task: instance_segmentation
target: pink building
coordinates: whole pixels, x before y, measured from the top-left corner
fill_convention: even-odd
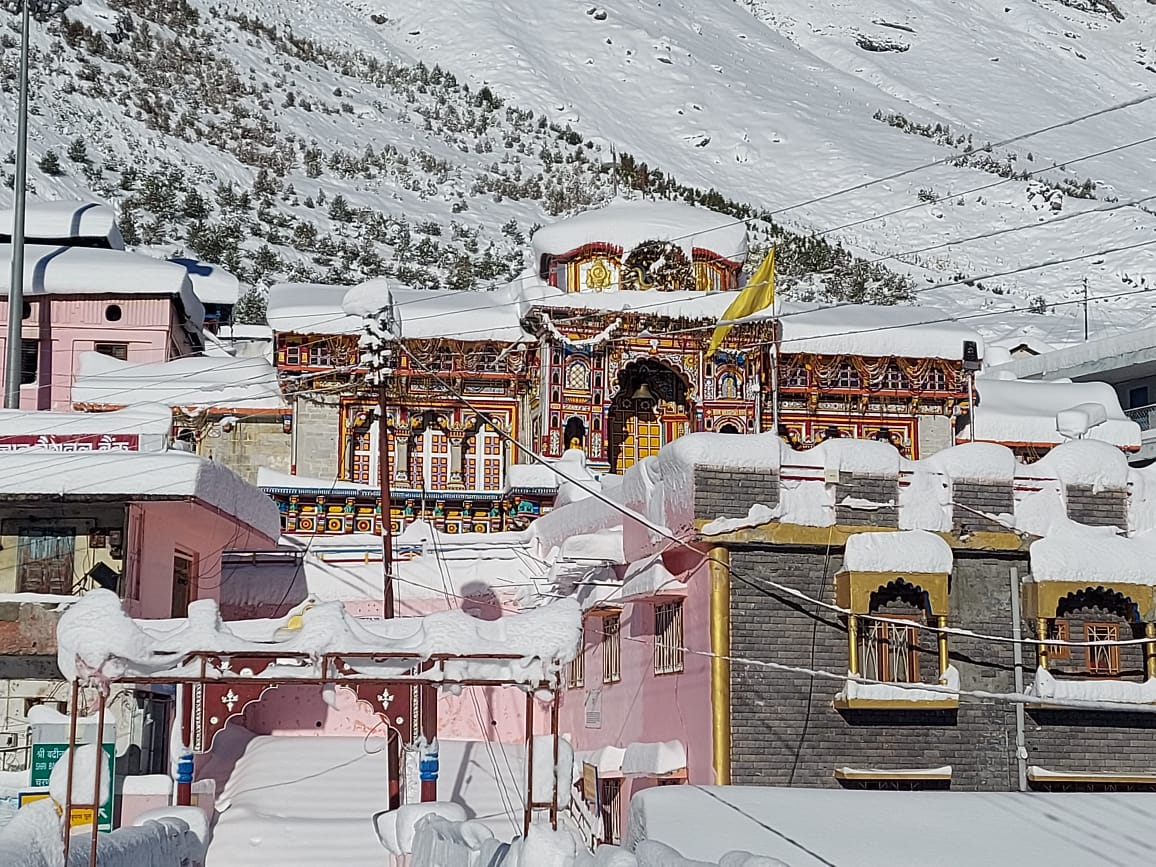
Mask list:
[[[255,550],[275,548],[279,530],[278,511],[269,499],[221,464],[182,452],[142,452],[101,449],[100,443],[72,440],[39,449],[0,454],[0,524],[4,529],[0,552],[0,593],[28,593],[69,596],[100,585],[122,595],[133,617],[162,618],[183,616],[191,599],[220,597],[222,552],[233,547]]]
[[[201,352],[204,308],[194,293],[191,277],[182,265],[116,249],[30,244],[25,248],[21,408],[65,410],[73,408],[72,385],[77,373],[80,353],[93,351],[130,362],[159,362]],[[0,245],[0,250],[0,340],[4,344],[9,313],[7,300],[10,278],[11,245]]]

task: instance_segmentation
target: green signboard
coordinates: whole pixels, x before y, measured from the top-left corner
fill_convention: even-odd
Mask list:
[[[30,787],[36,788],[47,787],[53,767],[68,751],[68,743],[37,743],[32,744],[31,753]],[[112,799],[112,791],[114,787],[111,783],[107,786],[109,794],[99,811],[98,828],[103,831],[111,831],[113,814]],[[107,772],[111,780],[115,775],[115,743],[104,743],[103,747],[107,760]],[[78,800],[87,802],[91,795],[87,794],[82,798],[78,795]],[[75,791],[81,791],[78,787]]]

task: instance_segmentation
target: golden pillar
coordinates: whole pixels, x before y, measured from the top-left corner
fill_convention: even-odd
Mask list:
[[[937,634],[938,653],[939,675],[945,674],[949,665],[948,644],[948,636],[946,632],[947,624],[947,617],[944,615],[939,615],[936,619],[939,630]]]
[[[1145,635],[1147,640],[1144,645],[1145,667],[1145,675],[1147,679],[1156,679],[1156,622],[1149,622],[1145,624]]]
[[[1037,645],[1037,663],[1039,668],[1047,669],[1048,665],[1048,646],[1043,642],[1048,636],[1048,620],[1045,618],[1037,618],[1036,637],[1041,641]]]
[[[858,617],[854,614],[848,614],[847,621],[849,672],[855,675],[859,675],[858,642]]]
[[[730,617],[731,592],[730,588],[729,549],[717,545],[711,549],[708,556],[710,584],[711,692],[713,744],[713,761],[716,785],[729,785],[731,777],[731,748]]]

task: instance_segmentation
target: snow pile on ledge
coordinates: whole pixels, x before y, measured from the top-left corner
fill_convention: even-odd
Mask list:
[[[847,538],[842,568],[847,571],[866,572],[898,572],[951,573],[953,561],[952,549],[939,535],[923,530],[909,530],[896,532],[868,532],[852,534]]]
[[[287,406],[281,392],[276,369],[262,357],[188,357],[149,363],[127,362],[94,352],[80,352],[78,356],[77,375],[72,387],[72,399],[75,404],[130,406],[146,403],[162,404],[172,407],[204,407],[241,410],[282,409]]]
[[[1052,581],[1076,581],[1090,585],[1118,583],[1156,585],[1156,535],[1149,532],[1130,538],[1117,535],[1113,528],[1087,526],[1067,521],[1054,525],[1050,534],[1032,543],[1030,549],[1031,580],[1039,582]]]
[[[419,662],[439,654],[455,655],[518,654],[519,660],[459,660],[446,663],[444,681],[472,679],[509,679],[530,685],[554,678],[560,666],[574,657],[580,634],[580,610],[574,599],[563,599],[537,609],[487,622],[456,610],[415,617],[375,620],[354,618],[340,602],[319,603],[303,611],[300,629],[288,629],[283,621],[222,621],[215,600],[207,599],[190,603],[188,619],[164,621],[134,620],[126,615],[117,596],[108,590],[92,590],[63,612],[57,626],[58,664],[66,679],[96,680],[179,672],[183,658],[194,651],[232,653],[277,651],[316,659],[325,654],[358,653],[403,653],[407,657],[353,665],[359,671],[383,676],[406,673]],[[276,666],[275,676],[314,676],[313,666]],[[441,673],[433,670],[429,679],[443,681]]]
[[[921,466],[932,472],[941,473],[952,479],[971,481],[1012,482],[1019,468],[1014,452],[1006,446],[997,443],[967,442],[945,449],[919,461],[905,461],[905,467],[910,468]]]
[[[941,701],[957,698],[960,686],[958,670],[953,666],[948,666],[947,670],[940,677],[937,689],[923,688],[916,684],[880,683],[865,683],[852,679],[850,674],[843,688],[836,696],[836,700],[853,700],[857,699],[899,701]]]
[[[138,437],[138,451],[157,452],[166,450],[170,441],[173,421],[171,408],[163,405],[142,403],[131,408],[105,412],[58,412],[9,409],[0,410],[0,438],[8,437],[51,436],[56,438],[85,437],[115,434],[125,434]],[[21,451],[35,446],[19,446]],[[51,448],[46,442],[44,447]]]
[[[25,214],[24,236],[29,241],[36,239],[76,239],[83,238],[106,239],[113,250],[124,250],[124,243],[116,221],[115,209],[103,203],[63,200],[50,202],[28,202]],[[14,208],[0,208],[0,235],[12,236],[15,219]]]
[[[237,277],[220,266],[188,258],[173,258],[168,260],[184,268],[191,282],[194,293],[203,304],[222,305],[235,305],[240,297],[240,283]]]
[[[1112,386],[1098,382],[1077,383],[1012,380],[977,377],[975,384],[979,401],[973,413],[974,436],[977,440],[1029,444],[1059,444],[1069,437],[1087,437],[1122,447],[1139,448],[1141,438],[1139,425],[1127,417]],[[969,439],[972,430],[969,426],[959,433],[959,439]]]
[[[1107,489],[1123,489],[1127,484],[1130,472],[1126,456],[1117,448],[1111,444],[1094,440],[1075,440],[1051,450],[1041,459],[1027,468],[1024,474],[1032,477],[1058,480],[1062,485],[1090,485],[1096,492]]]
[[[676,740],[667,742],[647,743],[631,743],[625,749],[620,768],[624,774],[665,775],[687,767],[687,750],[681,741]]]
[[[1044,700],[1075,701],[1132,704],[1156,704],[1156,679],[1139,682],[1116,680],[1058,680],[1045,668],[1037,668],[1033,682],[1025,691]]]

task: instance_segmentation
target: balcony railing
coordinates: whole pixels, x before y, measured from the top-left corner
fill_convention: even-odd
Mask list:
[[[1125,414],[1132,420],[1139,424],[1141,430],[1151,430],[1156,428],[1156,404],[1151,404],[1143,406],[1132,408],[1125,410]]]

